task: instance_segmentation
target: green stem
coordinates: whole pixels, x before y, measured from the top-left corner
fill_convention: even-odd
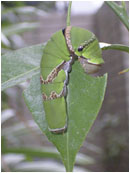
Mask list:
[[[129,53],[129,47],[125,45],[119,44],[112,44],[104,43],[100,42],[99,45],[100,43],[100,47],[103,51],[104,50],[112,49],[122,51]]]
[[[68,9],[67,18],[66,25],[69,26],[70,26],[70,22],[71,10],[72,1],[70,1],[69,4]]]

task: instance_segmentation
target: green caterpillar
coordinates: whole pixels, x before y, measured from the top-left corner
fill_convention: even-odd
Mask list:
[[[66,100],[67,92],[68,76],[72,66],[75,60],[78,60],[84,69],[86,73],[93,73],[97,71],[102,63],[104,63],[98,41],[94,34],[87,30],[77,27],[73,27],[69,26],[65,29],[59,31],[52,35],[51,39],[47,43],[44,49],[40,67],[41,69],[41,75],[40,79],[41,83],[41,89],[43,98],[43,102],[46,118],[48,125],[49,130],[54,133],[64,133],[67,128],[67,117]]]

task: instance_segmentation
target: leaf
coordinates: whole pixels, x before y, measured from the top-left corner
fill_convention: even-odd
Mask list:
[[[29,30],[34,29],[38,27],[39,27],[39,23],[35,22],[24,22],[22,23],[12,24],[8,26],[2,28],[3,35],[4,34],[7,36],[12,36],[10,35],[21,33],[27,31],[31,31]]]
[[[29,47],[28,47],[14,51],[10,53],[4,54],[2,57],[1,62],[2,72],[1,70],[2,76],[2,81],[1,79],[2,85],[2,90],[7,89],[5,88],[11,87],[15,85],[25,81],[30,78],[35,74],[39,73],[41,56],[42,56],[44,45],[40,44],[41,45],[37,45]]]
[[[1,114],[1,124],[5,123],[5,122],[16,115],[15,111],[12,109],[6,109],[2,111]]]
[[[105,88],[106,88],[107,74],[102,77],[93,77],[85,74],[81,66],[77,61],[73,66],[72,71],[70,74],[70,76],[68,88],[67,105],[68,119],[68,125],[67,132],[63,134],[59,134],[57,135],[52,133],[48,131],[48,129],[42,102],[43,102],[40,89],[40,74],[33,76],[30,84],[29,88],[24,91],[24,98],[27,105],[29,109],[32,113],[34,119],[43,132],[48,138],[56,147],[60,153],[62,158],[62,160],[66,168],[66,171],[72,171],[73,169],[74,164],[76,155],[85,139],[87,134],[91,127],[94,121],[95,120],[100,109],[104,98]]]
[[[120,75],[121,74],[125,74],[123,73],[129,72],[129,68],[125,69],[119,72],[118,74]]]
[[[46,15],[46,12],[35,7],[31,6],[23,6],[25,7],[21,7],[7,8],[6,6],[6,8],[2,10],[2,15],[5,14],[10,13],[14,13],[27,15],[31,14],[30,15],[34,14],[37,15],[42,16],[42,17]]]
[[[6,36],[1,32],[1,42],[4,46],[9,47],[10,47],[10,42]]]
[[[122,5],[118,5],[118,4],[112,1],[105,1],[105,2],[114,12],[120,19],[129,31],[129,20],[126,9],[125,4],[125,2],[122,2]]]

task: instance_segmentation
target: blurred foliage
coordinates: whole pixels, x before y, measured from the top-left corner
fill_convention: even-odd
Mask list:
[[[29,166],[32,162],[35,166],[35,163],[37,163],[36,169],[38,170],[38,165],[39,167],[41,162],[43,164],[46,163],[47,165],[46,160],[50,165],[47,171],[57,170],[57,168],[53,166],[53,163],[51,166],[51,162],[56,162],[54,163],[58,164],[58,162],[61,169],[58,170],[64,170],[64,166],[61,164],[60,160],[60,156],[58,152],[54,147],[45,145],[46,142],[47,144],[47,139],[40,133],[39,129],[34,122],[35,121],[29,121],[25,120],[28,125],[28,129],[23,121],[23,123],[16,122],[16,124],[12,126],[10,125],[4,126],[3,130],[2,131],[2,156],[5,160],[8,165],[8,167],[10,171],[14,171],[17,169],[17,165],[19,165],[19,169],[22,171],[25,169],[22,169],[23,161],[26,166],[26,163],[30,163],[27,167],[28,171],[31,171],[31,167]],[[83,154],[79,153],[76,158],[76,165],[82,166],[84,167],[87,163],[87,165],[94,164],[94,160],[90,157]],[[47,169],[43,167],[39,170],[44,171]],[[76,167],[78,166],[74,167],[77,169],[77,168],[81,170],[82,172],[82,168]],[[39,144],[36,144],[36,141],[38,141]],[[26,142],[23,141],[24,137]],[[36,161],[40,161],[40,162],[36,162]],[[9,119],[5,120],[8,121]],[[3,123],[6,124],[6,122]],[[3,169],[3,164],[2,167]]]
[[[38,28],[40,26],[39,23],[32,18],[32,14],[34,16],[38,15],[43,16],[47,15],[46,14],[44,11],[39,9],[40,8],[30,6],[26,6],[26,1],[3,1],[1,7],[1,12],[2,14],[1,19],[2,33],[1,37],[2,53],[3,54],[12,50],[13,49],[17,49],[26,46],[26,43],[22,36],[22,33]]]
[[[103,145],[102,152],[102,163],[104,164],[105,170],[110,171],[115,171],[115,172],[120,169],[120,165],[124,151],[126,152],[128,148],[128,140],[127,135],[128,135],[124,130],[120,130],[121,124],[121,117],[118,115],[110,114],[106,113],[108,114],[104,114],[102,119],[96,123],[95,127],[96,129],[93,133],[93,134],[95,137],[99,135],[98,134],[102,135],[104,141],[102,141]],[[119,133],[120,131],[120,135]]]
[[[48,1],[46,1],[42,2],[44,1],[39,1],[39,4],[37,6],[41,9],[47,11],[48,12],[57,10],[56,9],[56,1],[50,1],[52,2]]]
[[[8,7],[9,8],[16,7],[20,7],[25,6],[23,7],[28,6],[32,6],[42,9],[43,11],[46,10],[44,11],[49,11],[56,10],[56,1],[42,1],[44,2],[38,1],[2,1],[2,5],[3,5],[7,8]]]
[[[13,6],[18,7],[26,5],[25,4],[25,2],[23,1],[2,1],[1,4],[5,6],[10,8],[11,7],[15,7]]]

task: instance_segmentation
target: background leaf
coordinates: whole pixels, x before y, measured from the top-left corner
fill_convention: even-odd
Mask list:
[[[33,75],[38,73],[40,68],[39,66],[41,58],[43,51],[44,45],[40,44],[41,45],[37,45],[29,47],[28,47],[11,52],[3,55],[1,61],[2,71],[2,76],[1,80],[2,84],[2,90],[7,89],[5,88],[11,87],[28,79],[32,77]]]
[[[26,31],[31,31],[29,30],[34,29],[38,27],[39,27],[39,23],[35,22],[23,22],[21,23],[13,24],[2,28],[3,35],[4,33],[6,36],[10,36],[14,34],[17,34],[22,33]]]
[[[129,30],[129,20],[126,9],[125,4],[126,3],[122,1],[122,5],[118,5],[116,2],[110,1],[105,1],[105,2],[114,12],[120,19],[124,25],[125,25],[128,30]]]
[[[102,77],[93,77],[85,74],[82,68],[78,62],[74,63],[72,72],[70,74],[70,78],[68,88],[67,106],[68,118],[68,128],[66,133],[57,135],[52,133],[48,131],[47,124],[43,107],[43,102],[41,94],[40,85],[40,74],[33,76],[30,85],[28,89],[24,91],[24,95],[25,101],[34,118],[34,119],[41,129],[47,136],[50,141],[54,144],[60,153],[62,158],[62,160],[65,166],[67,171],[72,171],[75,160],[76,155],[85,139],[86,135],[91,127],[101,107],[101,106],[104,96],[106,86],[107,74]]]
[[[26,15],[30,15],[34,14],[35,15],[36,14],[43,17],[44,16],[46,15],[46,12],[35,7],[31,6],[23,6],[25,7],[21,7],[7,8],[6,6],[6,8],[2,10],[2,16],[4,14],[11,13],[22,14]]]
[[[11,153],[19,154],[23,154],[28,157],[32,158],[33,157],[45,158],[49,158],[57,160],[61,159],[60,155],[55,148],[51,147],[41,147],[37,148],[33,147],[7,147],[4,142],[4,147],[2,144],[2,154]],[[93,164],[94,162],[93,158],[90,157],[80,153],[78,155],[77,153],[76,160],[76,164],[84,165],[85,166],[87,164]]]
[[[10,43],[7,37],[1,32],[1,43],[6,46],[9,47],[10,45]]]

